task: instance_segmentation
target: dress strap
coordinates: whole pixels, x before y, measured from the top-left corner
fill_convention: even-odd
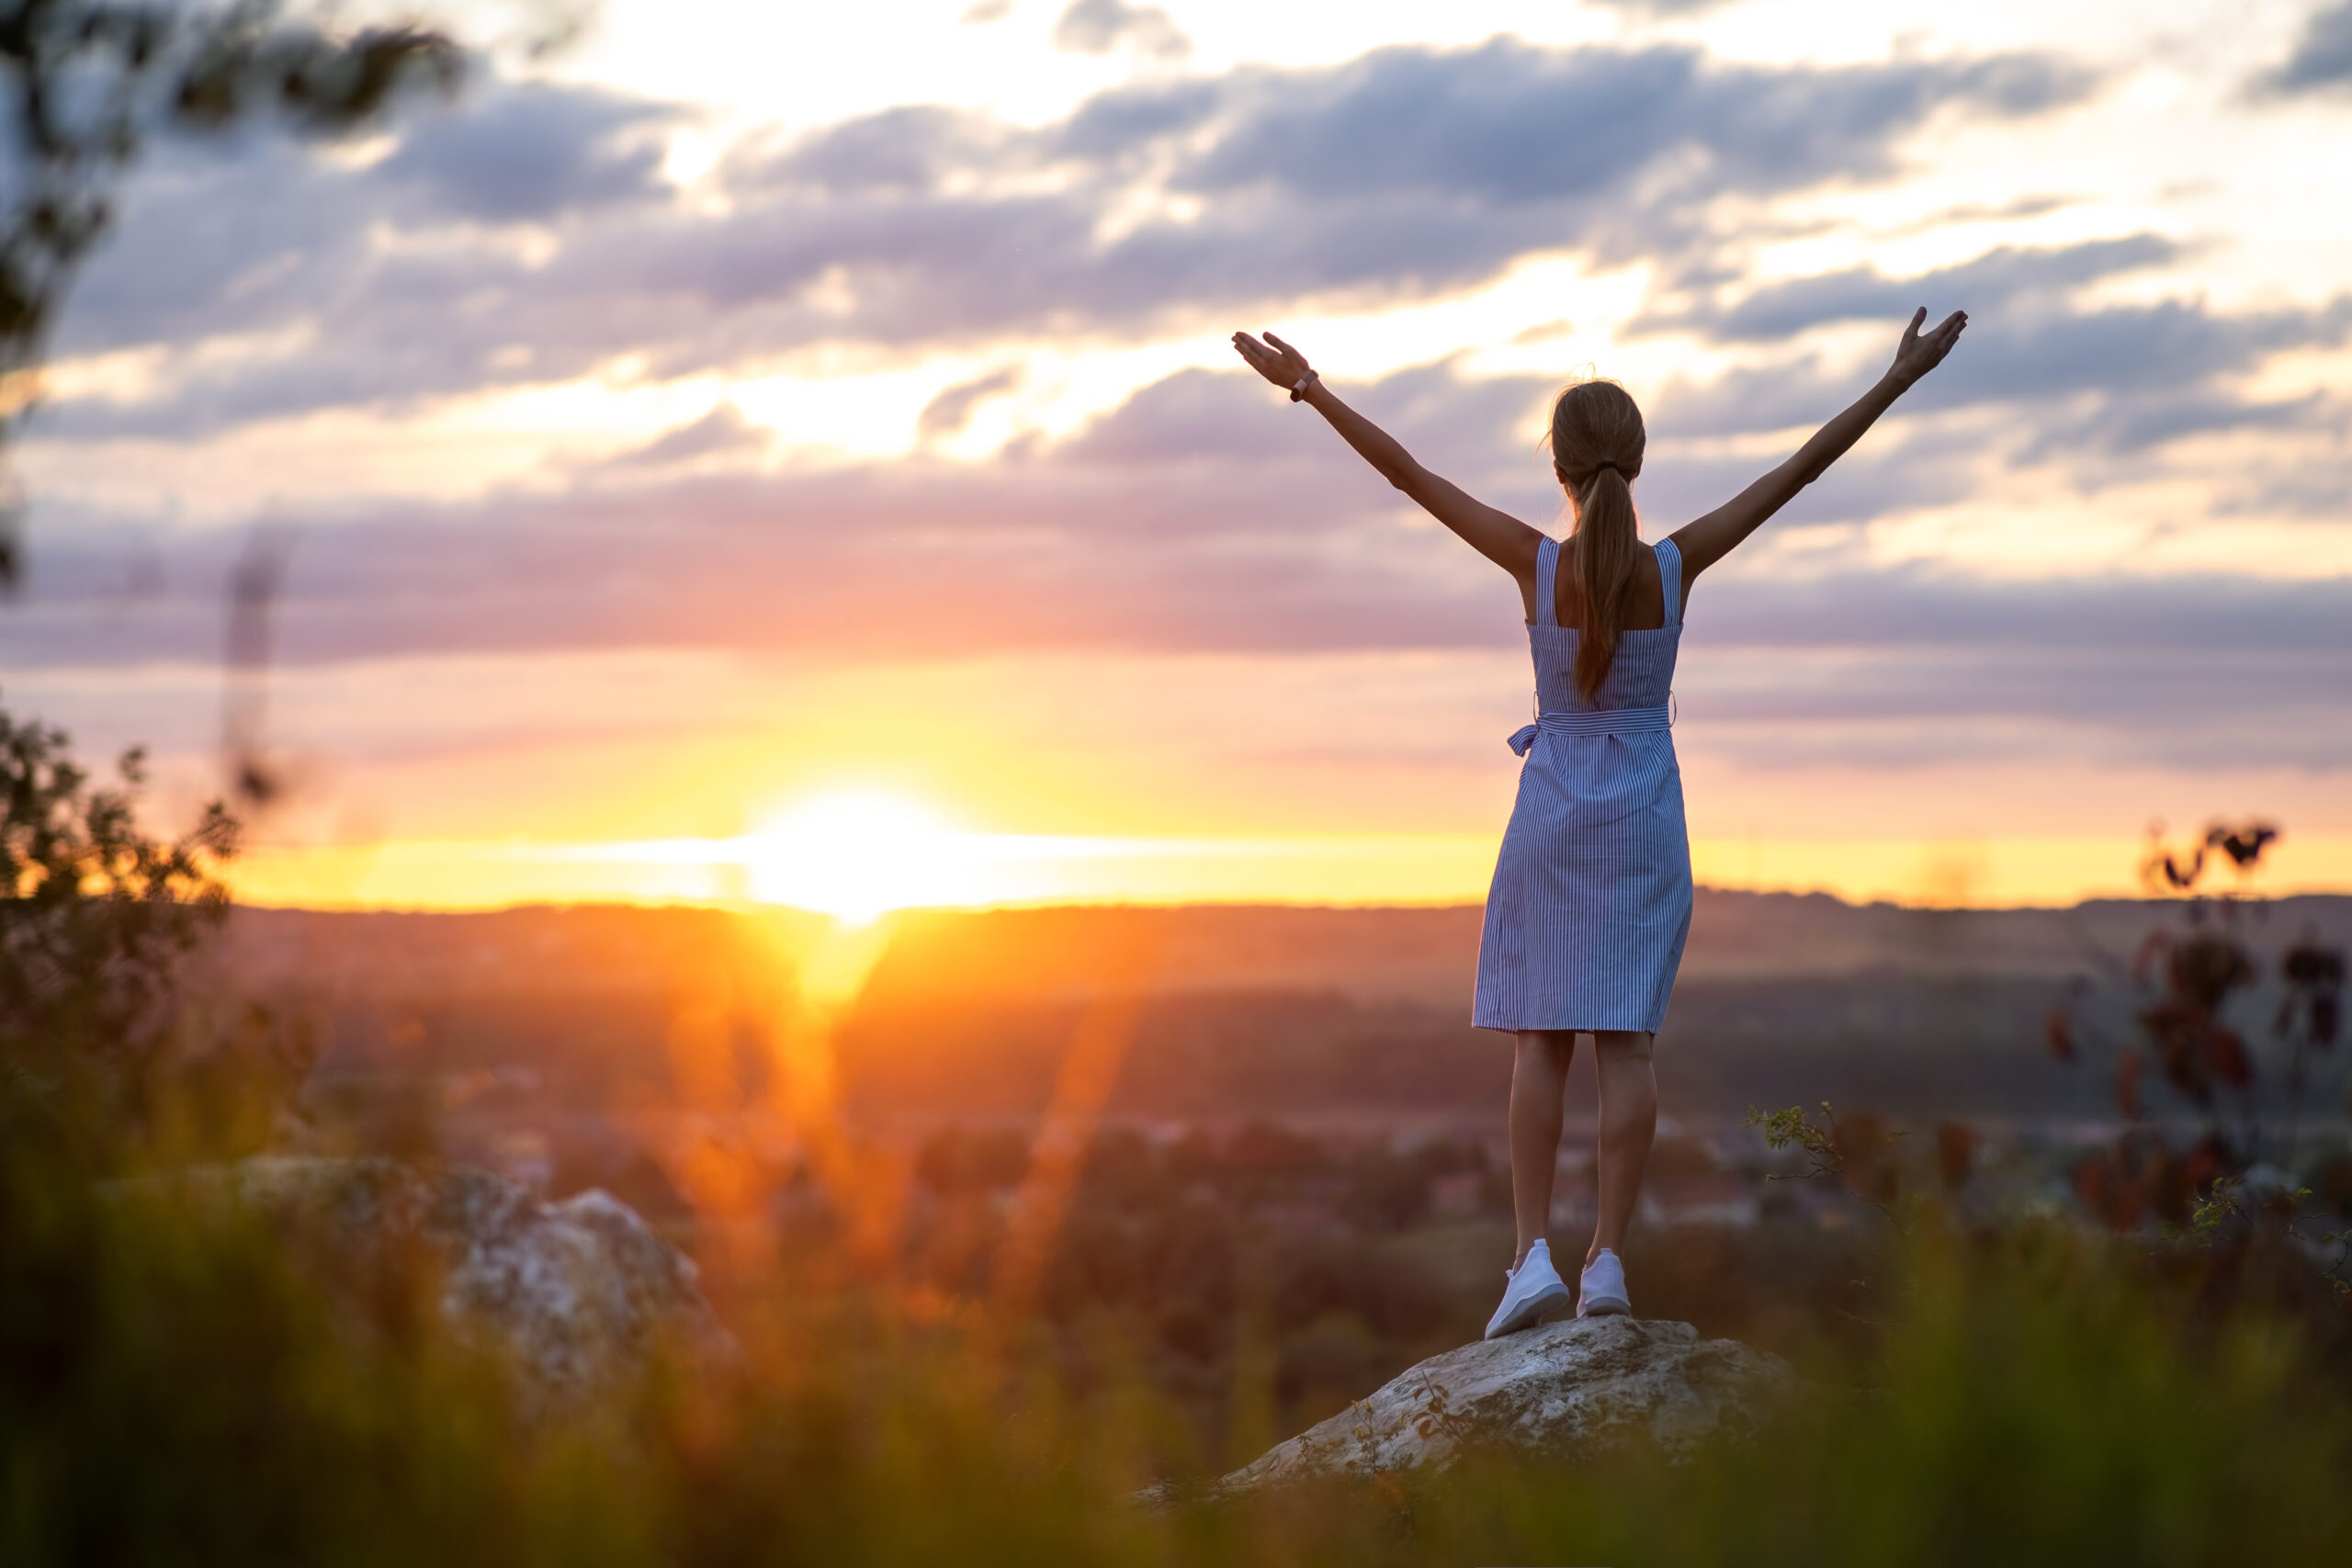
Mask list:
[[[1672,627],[1680,625],[1682,604],[1681,582],[1682,564],[1679,547],[1670,537],[1660,542],[1653,548],[1660,572],[1660,582],[1664,605],[1663,627]]]
[[[1535,592],[1537,626],[1550,627],[1557,626],[1555,613],[1555,581],[1560,551],[1559,542],[1547,534],[1540,539],[1537,555]]]

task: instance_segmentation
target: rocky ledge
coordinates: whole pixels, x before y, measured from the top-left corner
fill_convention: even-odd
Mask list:
[[[701,1294],[695,1265],[653,1233],[638,1214],[610,1195],[592,1190],[551,1204],[494,1173],[465,1168],[420,1168],[384,1158],[345,1159],[263,1156],[203,1172],[195,1179],[265,1213],[325,1258],[334,1274],[365,1279],[378,1263],[422,1258],[435,1269],[440,1311],[458,1333],[505,1353],[526,1411],[546,1419],[571,1415],[624,1391],[666,1353],[705,1362],[731,1358],[735,1347]]]
[[[1773,1420],[1794,1386],[1793,1374],[1781,1359],[1732,1340],[1702,1340],[1689,1324],[1606,1317],[1558,1322],[1439,1355],[1410,1369],[1354,1405],[1222,1479],[1217,1490],[1231,1494],[1312,1476],[1444,1467],[1468,1449],[1506,1449],[1572,1462],[1637,1441],[1680,1458],[1708,1440],[1750,1437]]]

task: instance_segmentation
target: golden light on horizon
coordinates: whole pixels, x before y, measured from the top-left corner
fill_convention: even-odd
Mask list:
[[[614,903],[804,908],[861,931],[898,908],[1071,904],[1298,903],[1351,906],[1466,904],[1483,897],[1496,852],[1494,835],[1351,835],[1210,839],[1043,837],[956,831],[898,796],[869,796],[854,811],[831,795],[786,812],[774,835],[626,842],[411,841],[356,847],[254,846],[228,869],[239,901],[271,907],[447,910]],[[1853,902],[1884,901],[1917,907],[2066,907],[2086,897],[2143,897],[2135,873],[2145,846],[2138,837],[2014,837],[1962,840],[1699,837],[1691,844],[1698,882],[1728,891],[1825,893]],[[2276,897],[2332,892],[2352,884],[2352,833],[2293,833],[2267,857],[2258,891]],[[853,850],[875,830],[888,835],[870,856]],[[831,844],[820,837],[830,820],[847,829]]]
[[[964,836],[949,829],[929,807],[900,795],[876,789],[847,789],[810,797],[787,809],[740,842],[753,899],[827,914],[850,926],[863,926],[893,909],[917,906],[983,902],[988,891],[974,886],[968,856],[958,852]]]

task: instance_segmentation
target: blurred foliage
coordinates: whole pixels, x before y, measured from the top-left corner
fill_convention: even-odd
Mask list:
[[[497,1382],[438,1334],[429,1280],[404,1274],[331,1296],[272,1227],[144,1179],[95,1183],[53,1122],[11,1100],[0,1103],[0,1561],[21,1565],[72,1562],[384,1562],[489,1561],[475,1533],[520,1499],[508,1422]],[[510,1525],[500,1544],[521,1547]]]
[[[1800,1105],[1768,1112],[1749,1106],[1741,1124],[1761,1130],[1768,1150],[1801,1150],[1806,1163],[1804,1178],[1841,1181],[1854,1195],[1892,1218],[1903,1187],[1903,1174],[1896,1145],[1909,1134],[1881,1113],[1866,1110],[1838,1116],[1827,1101],[1821,1104],[1822,1121],[1816,1124]],[[1964,1186],[1974,1145],[1974,1134],[1960,1124],[1947,1122],[1939,1127],[1937,1145],[1938,1170],[1947,1190]]]
[[[0,711],[0,1100],[16,1112],[37,1116],[94,1168],[119,1162],[129,1146],[163,1140],[187,1154],[248,1153],[267,1144],[310,1064],[308,1040],[261,1009],[236,1006],[217,1013],[183,1005],[175,991],[186,959],[225,919],[228,894],[215,874],[237,850],[237,825],[218,802],[207,807],[195,829],[176,839],[155,838],[141,827],[137,809],[146,771],[136,750],[119,759],[118,784],[102,787],[72,758],[62,731]]]
[[[33,1140],[9,1139],[0,1170],[0,1560],[28,1568],[69,1562],[729,1564],[924,1562],[1208,1564],[1605,1562],[1626,1563],[2297,1563],[2338,1560],[2352,1533],[2352,1412],[2345,1314],[2272,1231],[2224,1228],[2149,1247],[2054,1224],[1968,1226],[1929,1203],[1872,1247],[1880,1330],[1866,1347],[1821,1364],[1793,1419],[1767,1441],[1711,1450],[1677,1468],[1639,1451],[1585,1468],[1484,1456],[1443,1476],[1406,1474],[1224,1502],[1196,1488],[1170,1509],[1139,1507],[1128,1493],[1155,1477],[1204,1481],[1233,1458],[1176,1417],[1144,1373],[1141,1346],[1098,1323],[1080,1379],[1054,1343],[982,1304],[942,1316],[899,1283],[820,1277],[799,1258],[729,1307],[748,1358],[729,1377],[665,1380],[607,1420],[546,1432],[517,1424],[493,1377],[442,1336],[422,1268],[324,1292],[252,1217],[159,1182],[60,1183]],[[1316,1353],[1345,1365],[1350,1334],[1304,1301]],[[1242,1359],[1237,1377],[1271,1381],[1272,1364]],[[1225,1309],[1250,1332],[1248,1288]]]
[[[1261,1120],[1216,1134],[1201,1129],[1164,1141],[1128,1128],[1104,1129],[1089,1142],[1035,1292],[1030,1327],[1080,1382],[1096,1376],[1090,1343],[1105,1331],[1205,1449],[1247,1459],[1280,1434],[1329,1415],[1405,1366],[1475,1335],[1484,1313],[1474,1293],[1461,1289],[1448,1260],[1429,1258],[1408,1228],[1427,1216],[1433,1179],[1453,1174],[1483,1176],[1487,1152],[1476,1140],[1429,1139],[1400,1152],[1382,1138],[1337,1145]],[[1029,1198],[1029,1138],[1013,1128],[950,1125],[933,1131],[913,1153],[915,1199],[904,1219],[900,1257],[903,1282],[930,1300],[1001,1307],[1007,1216]],[[819,1256],[833,1238],[823,1194],[806,1189],[785,1246],[797,1256]],[[1237,1370],[1256,1358],[1268,1376],[1256,1395],[1238,1388]]]
[[[2052,1225],[1976,1230],[1939,1223],[1931,1212],[1888,1264],[1900,1282],[1866,1394],[1816,1390],[1812,1419],[1747,1449],[1717,1453],[1681,1472],[1636,1455],[1598,1472],[1566,1477],[1538,1464],[1498,1464],[1442,1481],[1416,1477],[1394,1492],[1350,1487],[1273,1514],[1306,1561],[1340,1561],[1342,1539],[1374,1561],[1528,1561],[1666,1563],[2297,1562],[2338,1560],[2352,1532],[2352,1502],[2328,1474],[2352,1444],[2352,1414],[2340,1395],[2341,1331],[2309,1314],[2292,1255],[2176,1249],[2154,1258]],[[2216,1310],[2213,1291],[2227,1282],[2238,1292],[2231,1310]]]
[[[2218,850],[2239,873],[2252,873],[2269,846],[2281,836],[2276,824],[2255,820],[2237,825],[2214,821],[2186,851],[2175,852],[2163,843],[2161,828],[2152,829],[2141,868],[2142,882],[2152,893],[2193,891],[2199,886]]]
[[[2312,1054],[2333,1052],[2338,1036],[2345,955],[2306,934],[2267,964],[2251,942],[2248,927],[2267,907],[2242,893],[2280,830],[2272,823],[2212,824],[2188,852],[2173,852],[2153,832],[2142,875],[2152,889],[2184,894],[2182,924],[2151,931],[2128,964],[2129,1021],[2125,1030],[2100,1021],[2098,986],[2086,978],[2047,1016],[2043,1036],[2053,1056],[2071,1066],[2097,1056],[2107,1065],[2123,1128],[2109,1146],[2086,1155],[2075,1171],[2076,1196],[2086,1209],[2117,1230],[2130,1230],[2150,1221],[2175,1227],[2186,1225],[2220,1180],[2239,1177],[2264,1159],[2296,1164],[2301,1119]],[[2270,1021],[2276,1082],[2284,1094],[2283,1125],[2268,1125],[2262,1111],[2260,1055],[2247,1036],[2242,1004],[2268,986],[2279,993]],[[2166,1136],[2149,1103],[2149,1067],[2199,1124],[2186,1148]],[[2201,891],[2207,874],[2225,862],[2237,874],[2239,888],[2214,897]]]
[[[345,32],[284,15],[275,0],[238,0],[223,5],[184,0],[0,0],[0,113],[6,124],[0,169],[0,437],[6,436],[34,400],[38,369],[57,314],[78,269],[113,222],[117,187],[146,146],[158,136],[220,133],[265,120],[302,135],[337,135],[372,122],[402,96],[417,90],[450,91],[462,74],[458,46],[439,32],[415,28],[364,28]],[[14,582],[20,568],[12,526],[0,536],[0,583]]]
[[[119,1079],[133,1075],[157,1038],[155,1014],[183,955],[224,916],[228,896],[210,870],[236,848],[236,826],[217,802],[186,838],[167,842],[146,835],[136,821],[137,795],[146,780],[142,754],[135,749],[119,759],[118,787],[99,788],[68,753],[64,732],[0,711],[0,791],[5,791],[5,816],[0,816],[0,1053],[12,1079],[55,1081],[77,1065]]]

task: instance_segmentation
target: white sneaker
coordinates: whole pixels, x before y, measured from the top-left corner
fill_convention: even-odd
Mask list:
[[[1550,1258],[1547,1241],[1538,1240],[1517,1269],[1507,1271],[1507,1289],[1502,1301],[1487,1325],[1484,1337],[1490,1339],[1532,1325],[1545,1312],[1566,1303],[1569,1293]]]
[[[1622,1264],[1612,1250],[1604,1248],[1582,1269],[1577,1314],[1579,1318],[1632,1314]]]

